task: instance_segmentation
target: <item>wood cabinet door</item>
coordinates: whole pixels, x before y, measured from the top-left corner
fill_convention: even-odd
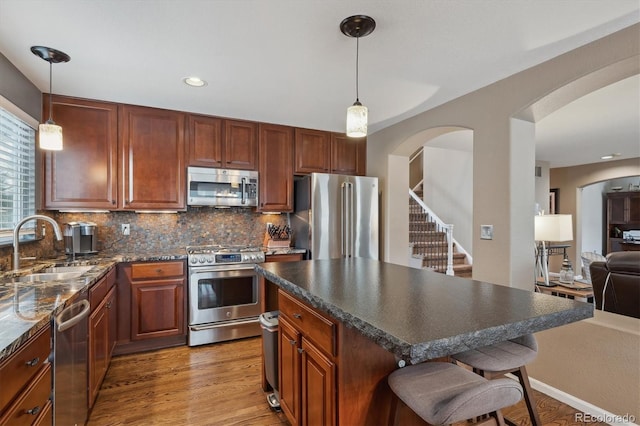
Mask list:
[[[131,340],[139,340],[185,334],[184,319],[185,279],[167,279],[167,280],[141,281],[135,281],[131,283]]]
[[[631,194],[629,196],[628,207],[629,205],[628,220],[629,223],[640,224],[640,191],[639,193]]]
[[[106,304],[105,306],[108,312],[108,342],[107,361],[107,365],[110,363],[111,357],[117,341],[117,304],[116,289],[114,286],[110,291],[106,298]]]
[[[292,425],[300,425],[300,368],[301,358],[298,350],[301,344],[300,337],[300,333],[291,325],[287,321],[282,315],[279,319],[279,343],[278,347],[279,351],[279,392],[281,408]]]
[[[322,173],[329,173],[330,169],[331,151],[330,152],[331,142],[331,136],[330,132],[308,129],[295,128],[294,159],[294,174],[307,174],[315,172]]]
[[[185,201],[186,179],[184,130],[185,124],[185,114],[173,111],[123,105],[119,114],[122,149],[123,196],[121,208],[126,210],[147,209],[160,209],[185,210]]]
[[[260,124],[259,129],[259,202],[258,211],[272,211],[289,212],[293,211],[293,128],[285,126],[268,124]]]
[[[608,199],[608,209],[609,223],[625,223],[629,220],[626,213],[628,208],[627,205],[627,196],[610,195]]]
[[[71,208],[112,209],[117,208],[117,151],[118,125],[117,104],[91,101],[53,95],[52,102],[53,116],[57,124],[63,127],[63,151],[43,151],[44,163],[44,185],[43,208],[48,209]],[[49,98],[46,94],[43,99],[44,108],[43,117],[49,117]]]
[[[336,133],[332,133],[331,138],[331,173],[351,175],[357,175],[364,176],[366,173],[366,138],[350,138],[343,134]]]
[[[91,315],[89,319],[89,331],[88,335],[89,349],[88,356],[89,360],[88,364],[89,396],[88,407],[92,407],[100,389],[102,381],[108,367],[109,357],[109,312],[106,306],[106,298]]]
[[[219,118],[193,115],[190,115],[188,120],[189,148],[189,160],[188,164],[191,166],[210,167],[220,168],[224,166],[223,149],[223,120]]]
[[[224,148],[225,154],[224,168],[252,170],[257,170],[258,145],[257,140],[257,123],[237,120],[224,120]]]
[[[335,364],[331,361],[310,342],[303,337],[302,342],[302,381],[301,385],[302,397],[302,420],[300,423],[305,426],[308,425],[336,425],[336,407],[335,380],[336,371]]]

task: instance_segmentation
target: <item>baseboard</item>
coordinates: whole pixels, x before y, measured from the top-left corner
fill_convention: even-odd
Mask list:
[[[529,379],[532,388],[576,409],[586,414],[585,419],[575,419],[577,422],[585,424],[598,421],[617,426],[638,426],[638,424],[634,423],[637,419],[632,415],[618,415],[607,411],[592,404],[578,398],[565,392],[548,385],[540,381],[530,377]],[[517,381],[517,378],[509,374],[513,378]]]

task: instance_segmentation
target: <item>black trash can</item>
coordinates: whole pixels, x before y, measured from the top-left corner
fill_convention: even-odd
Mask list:
[[[267,401],[272,409],[280,409],[278,386],[278,321],[279,311],[272,311],[261,314],[259,318],[260,325],[262,329],[263,347],[265,373],[267,381],[275,392],[267,396]]]

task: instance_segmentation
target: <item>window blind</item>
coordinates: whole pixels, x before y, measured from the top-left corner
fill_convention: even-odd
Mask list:
[[[0,108],[0,239],[5,240],[10,237],[15,224],[23,218],[35,213],[35,129],[5,109]],[[23,227],[25,233],[32,233],[35,228],[35,221],[31,221]]]

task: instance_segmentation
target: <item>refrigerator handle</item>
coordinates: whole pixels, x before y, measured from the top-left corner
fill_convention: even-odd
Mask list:
[[[345,205],[346,209],[345,236],[346,257],[350,258],[353,257],[353,214],[353,185],[349,182],[345,183],[346,187],[345,194],[346,201]]]
[[[347,240],[345,231],[347,221],[346,214],[347,208],[346,204],[347,202],[346,187],[347,183],[343,182],[341,185],[341,197],[340,220],[340,231],[341,257],[347,257],[347,249],[346,244]]]

